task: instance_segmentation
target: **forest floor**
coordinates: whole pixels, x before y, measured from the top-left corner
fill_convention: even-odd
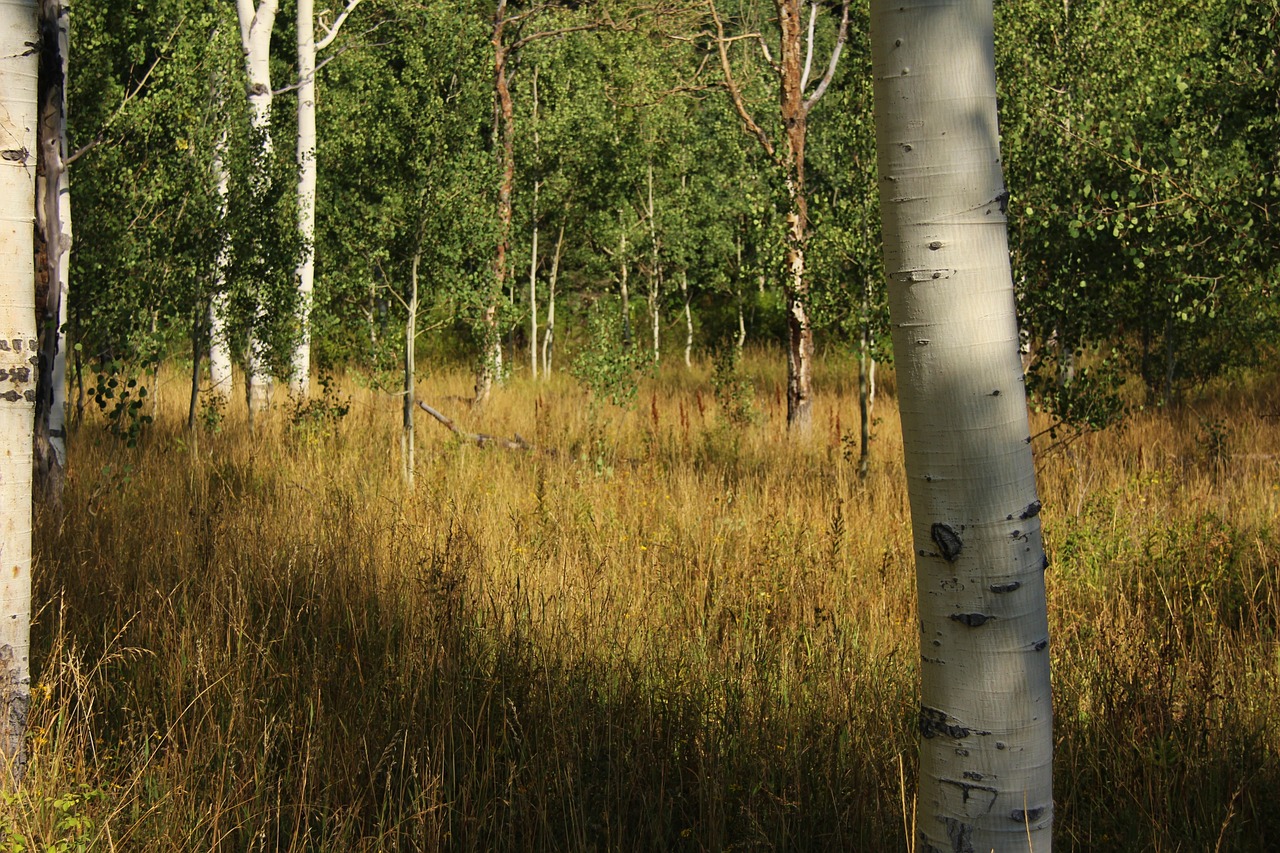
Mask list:
[[[781,359],[749,358],[756,422],[733,423],[710,390],[708,369],[670,365],[642,385],[633,409],[594,404],[571,379],[512,380],[481,413],[461,405],[471,379],[462,369],[423,379],[418,394],[471,431],[524,436],[536,449],[526,452],[469,446],[419,412],[415,490],[401,482],[399,399],[348,380],[303,412],[283,402],[251,436],[238,398],[227,414],[207,409],[199,431],[186,432],[183,378],[162,373],[154,421],[130,448],[96,414],[77,426],[62,513],[42,511],[38,522],[29,779],[0,803],[0,850],[710,850],[912,850],[918,662],[913,556],[891,376],[877,400],[870,474],[858,478],[856,370],[845,361],[820,365],[812,434],[793,441],[784,432]],[[1055,703],[1057,849],[1089,851],[1268,851],[1280,843],[1280,383],[1255,379],[1066,443],[1047,434],[1035,440],[1046,539]]]

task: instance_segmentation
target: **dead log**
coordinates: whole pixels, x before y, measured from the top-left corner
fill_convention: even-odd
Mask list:
[[[464,441],[480,447],[497,446],[505,449],[529,451],[533,448],[517,433],[510,439],[482,433],[469,433],[462,430],[449,418],[419,399],[417,403],[420,408]]]

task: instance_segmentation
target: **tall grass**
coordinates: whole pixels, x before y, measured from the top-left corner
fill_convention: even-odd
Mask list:
[[[90,417],[75,433],[64,510],[39,519],[31,775],[0,813],[9,844],[68,850],[911,850],[917,670],[913,567],[896,410],[882,394],[870,477],[856,477],[856,405],[849,367],[832,362],[818,373],[813,435],[799,442],[785,436],[781,371],[769,359],[748,360],[760,416],[751,426],[728,423],[710,390],[707,369],[670,368],[646,384],[629,412],[594,404],[570,380],[514,381],[481,413],[458,405],[470,378],[445,371],[423,383],[419,392],[475,431],[524,435],[538,450],[527,454],[466,446],[430,420],[420,425],[416,491],[400,484],[397,400],[343,381],[352,409],[342,418],[292,412],[285,403],[255,436],[233,411],[215,431],[185,432],[181,380],[160,389],[156,422],[131,450]],[[1263,383],[1173,412],[1138,413],[1122,427],[1039,454],[1050,568],[1057,739],[1057,842],[1061,850],[1268,850],[1280,845],[1280,701],[1277,635],[1280,484],[1277,384]]]

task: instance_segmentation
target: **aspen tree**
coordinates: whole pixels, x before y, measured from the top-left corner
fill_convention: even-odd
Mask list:
[[[270,114],[273,98],[270,77],[270,49],[271,35],[278,6],[277,0],[237,0],[237,9],[247,81],[246,89],[252,126],[259,137],[261,163],[255,191],[265,193],[266,173],[273,146],[270,129]],[[270,397],[270,377],[266,363],[265,345],[255,333],[249,346],[246,376],[250,417],[267,409]]]
[[[1043,551],[1010,269],[996,111],[992,0],[875,0],[871,15],[876,130],[884,246],[916,560],[921,638],[920,781],[917,835],[924,851],[1050,851],[1052,815],[1052,717]]]
[[[66,461],[65,419],[66,353],[65,327],[69,277],[69,258],[72,232],[68,175],[67,112],[68,7],[63,0],[40,0],[41,59],[38,145],[41,169],[37,170],[36,224],[44,243],[45,294],[39,317],[40,373],[37,390],[35,455],[37,486],[52,506],[60,506]]]
[[[35,190],[38,55],[30,46],[39,43],[36,0],[11,0],[0,5],[0,139],[0,255],[0,376],[4,376],[0,399],[0,435],[5,445],[1,453],[5,505],[0,515],[0,699],[0,754],[13,781],[21,778],[25,764],[24,740],[30,696],[29,646],[30,642],[31,584],[32,470],[36,366],[38,362],[35,323],[33,234],[35,214]]]
[[[302,245],[295,276],[299,298],[300,337],[294,349],[289,387],[291,397],[304,398],[308,395],[311,358],[311,312],[314,286],[317,167],[316,88],[317,54],[333,43],[342,25],[362,0],[350,0],[319,41],[315,37],[314,0],[297,0],[297,47],[298,69],[297,135],[296,154],[299,173],[297,193],[299,234]]]

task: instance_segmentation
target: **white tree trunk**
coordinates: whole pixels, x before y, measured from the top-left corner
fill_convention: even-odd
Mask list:
[[[684,361],[687,368],[691,368],[691,356],[693,344],[694,331],[691,312],[690,296],[687,270],[681,270],[681,286],[686,333],[686,338],[684,352]]]
[[[309,391],[310,359],[310,316],[314,285],[314,242],[317,175],[316,152],[316,45],[314,35],[314,0],[297,0],[297,55],[299,82],[297,106],[297,139],[296,154],[299,173],[297,193],[299,235],[301,244],[301,254],[295,275],[299,298],[298,307],[300,336],[294,351],[289,386],[290,396],[296,399],[305,399]]]
[[[543,364],[542,369],[543,380],[549,379],[551,374],[552,355],[554,341],[556,288],[564,234],[564,228],[562,224],[559,231],[549,277],[548,311],[545,331],[543,336],[542,353]]]
[[[66,461],[65,427],[66,357],[65,328],[71,234],[70,196],[67,170],[66,93],[69,10],[62,0],[40,0],[42,51],[46,58],[41,70],[38,143],[43,175],[37,169],[36,194],[36,224],[44,240],[47,293],[41,314],[49,326],[41,331],[40,380],[36,412],[36,447],[37,485],[52,506],[60,505]]]
[[[419,268],[422,251],[420,245],[412,260],[409,299],[407,304],[406,333],[404,356],[404,389],[402,435],[402,454],[403,476],[406,487],[412,491],[415,481],[415,452],[416,444],[414,414],[415,404],[415,381],[416,371],[415,358],[418,299]]]
[[[0,756],[16,781],[25,769],[25,727],[30,698],[29,656],[31,600],[32,490],[36,339],[34,292],[34,240],[38,54],[28,47],[39,42],[36,0],[12,0],[0,5],[0,86],[0,223],[0,376],[4,377],[0,394],[0,432],[4,507],[0,512],[0,552],[4,559],[0,575]]]
[[[538,373],[538,317],[536,287],[536,275],[538,260],[538,254],[539,232],[537,218],[537,204],[539,192],[539,183],[535,180],[533,191],[533,222],[530,269],[529,275],[530,323],[530,342],[531,378],[537,379]],[[536,108],[536,87],[535,89],[535,110]]]
[[[660,359],[660,336],[659,293],[661,281],[660,264],[660,249],[657,231],[653,187],[653,165],[649,162],[647,175],[648,205],[648,217],[651,247],[651,267],[649,275],[649,283],[648,304],[652,330],[652,358],[656,365]]]
[[[624,213],[620,208],[619,215],[620,237],[618,255],[620,266],[620,288],[623,341],[625,348],[630,348],[632,341],[629,300],[629,268],[627,258],[627,239],[624,218]]]
[[[278,4],[277,0],[260,0],[255,7],[253,0],[236,0],[240,27],[247,82],[246,88],[252,127],[259,136],[261,168],[267,169],[273,146],[270,131],[270,113],[273,95],[270,82],[270,40]],[[270,379],[265,358],[265,344],[254,334],[249,343],[247,356],[248,366],[246,380],[250,419],[268,408],[270,400]],[[265,311],[265,306],[259,305],[259,312]],[[265,174],[259,178],[265,182]]]
[[[300,336],[293,355],[289,386],[291,398],[302,399],[308,396],[311,367],[311,314],[314,298],[316,194],[318,181],[316,112],[316,64],[318,52],[332,43],[342,25],[361,0],[348,0],[346,7],[319,42],[315,38],[314,0],[297,0],[297,50],[298,72],[297,133],[296,155],[299,172],[297,197],[299,236],[303,250],[294,276],[298,289],[298,315]]]
[[[228,297],[225,291],[229,249],[226,234],[220,236],[222,242],[215,261],[214,280],[209,310],[210,342],[209,346],[210,394],[224,402],[230,399],[233,392],[232,356],[227,326]],[[227,215],[228,177],[224,165],[223,155],[226,139],[224,134],[218,141],[213,160],[213,170],[219,201],[220,220],[225,222]]]
[[[1009,262],[996,113],[992,0],[873,0],[871,18],[877,141],[883,232],[917,570],[921,638],[920,783],[917,832],[923,851],[1049,852],[1052,820],[1052,726],[1045,569]]]

